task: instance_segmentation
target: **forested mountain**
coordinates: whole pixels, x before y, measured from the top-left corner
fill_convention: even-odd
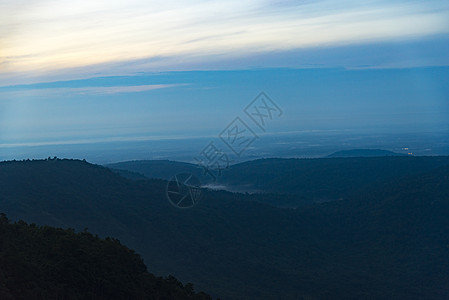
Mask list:
[[[103,300],[118,299],[179,299],[206,300],[211,298],[203,293],[195,293],[191,284],[184,285],[172,276],[165,278],[155,276],[147,272],[146,267],[138,254],[122,245],[118,240],[109,238],[101,239],[85,231],[76,234],[72,229],[60,229],[46,226],[40,227],[33,224],[29,225],[22,221],[11,223],[4,214],[0,214],[0,299],[6,300],[61,299],[75,300],[94,299]]]
[[[235,165],[224,171],[219,180],[221,184],[237,187],[251,187],[255,189],[270,192],[293,194],[316,201],[325,201],[343,199],[354,193],[376,183],[386,182],[394,178],[417,174],[431,170],[440,166],[449,165],[449,157],[396,157],[367,157],[345,158],[299,159],[266,159],[251,161]]]
[[[357,157],[306,159],[285,159],[275,158],[250,161],[233,165],[223,171],[214,184],[233,191],[252,192],[256,191],[271,193],[284,194],[283,199],[275,198],[279,202],[274,202],[269,199],[263,199],[264,202],[283,207],[287,206],[292,207],[301,206],[305,203],[316,202],[323,202],[348,198],[356,192],[363,190],[376,183],[387,182],[394,178],[422,173],[449,164],[449,156],[427,157],[395,156],[385,156],[383,157]],[[200,177],[201,181],[205,183],[210,183],[211,179],[201,175],[201,169],[192,164],[164,161],[132,161],[112,165],[125,170],[142,173],[149,178],[161,178],[168,179],[177,173],[188,172]]]
[[[111,164],[107,164],[106,167],[116,170],[124,170],[133,172],[141,174],[149,178],[153,178],[164,179],[168,180],[173,176],[179,173],[190,173],[200,177],[203,172],[202,168],[194,164],[187,163],[174,161],[164,160],[141,160],[139,161],[131,161],[115,163]]]
[[[193,282],[201,290],[224,299],[443,299],[449,298],[449,167],[445,166],[448,157],[384,157],[380,158],[298,160],[263,160],[237,165],[242,180],[261,180],[254,184],[273,182],[274,175],[289,178],[290,171],[297,175],[306,170],[315,179],[328,173],[327,180],[340,180],[335,183],[329,182],[326,192],[333,191],[341,183],[344,187],[335,191],[350,191],[356,182],[360,188],[347,193],[342,200],[301,206],[296,209],[281,209],[255,201],[259,197],[274,197],[263,202],[273,201],[283,195],[251,195],[205,190],[199,204],[190,209],[178,209],[170,205],[165,197],[166,182],[161,180],[128,180],[106,168],[80,161],[60,160],[9,162],[0,163],[0,210],[7,213],[14,220],[21,218],[30,222],[89,230],[102,236],[114,236],[142,255],[149,270],[159,275],[172,274],[184,282]],[[304,191],[314,194],[319,186],[326,187],[324,178],[321,183]],[[291,180],[285,187],[297,185]],[[357,181],[348,183],[344,179]]]

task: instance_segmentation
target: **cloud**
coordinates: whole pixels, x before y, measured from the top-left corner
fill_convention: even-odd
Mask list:
[[[102,73],[102,66],[119,62],[121,67],[117,72],[138,71],[148,71],[155,65],[161,68],[172,68],[179,64],[197,61],[220,61],[236,57],[322,46],[321,47],[416,38],[449,33],[449,5],[444,1],[428,1],[424,4],[417,1],[282,1],[252,0],[246,1],[226,0],[206,1],[202,0],[188,1],[146,1],[140,0],[118,1],[82,1],[25,0],[16,2],[3,3],[0,10],[0,74],[32,74],[38,76],[60,70],[94,69]],[[125,62],[170,57],[149,64],[128,66]]]
[[[144,85],[126,86],[92,87],[71,87],[49,88],[18,88],[11,90],[10,89],[4,90],[0,90],[0,93],[3,97],[15,95],[16,96],[37,96],[42,95],[46,96],[75,95],[100,95],[105,94],[107,95],[123,93],[133,93],[142,92],[159,89],[175,87],[180,86],[184,86],[187,84],[157,84],[153,85]]]
[[[192,139],[203,138],[206,136],[188,136],[184,135],[180,136],[176,135],[158,135],[154,136],[142,136],[120,137],[116,136],[112,137],[92,138],[76,139],[51,141],[28,142],[10,143],[0,143],[0,148],[31,147],[45,146],[68,145],[91,144],[103,143],[122,142],[135,142],[150,141],[173,140],[179,140]]]

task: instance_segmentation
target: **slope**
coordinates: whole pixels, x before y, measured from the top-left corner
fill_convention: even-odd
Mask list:
[[[69,229],[64,230],[46,226],[40,227],[33,224],[29,225],[22,221],[11,224],[4,214],[0,214],[0,299],[10,300],[57,299],[95,299],[99,300],[114,299],[192,299],[211,299],[207,294],[194,292],[191,283],[185,286],[173,277],[163,278],[155,276],[147,272],[141,258],[131,250],[120,244],[119,240],[107,238],[103,240],[85,231],[77,233]]]
[[[95,233],[115,236],[142,254],[149,269],[157,274],[172,274],[186,282],[194,282],[200,289],[224,299],[321,299],[325,298],[342,299],[370,298],[375,299],[443,299],[449,295],[447,287],[449,254],[447,248],[449,237],[447,222],[449,194],[448,167],[432,168],[444,163],[446,158],[438,158],[436,162],[421,161],[415,162],[406,157],[400,174],[386,181],[376,181],[341,201],[317,204],[296,209],[282,209],[247,200],[251,196],[220,191],[204,191],[202,201],[192,209],[182,210],[170,206],[165,198],[166,182],[158,180],[129,181],[105,168],[78,161],[62,160],[0,163],[0,210],[8,212],[12,217],[45,224],[62,222],[70,227],[84,228],[85,224]],[[335,168],[333,159],[320,160],[323,169]],[[350,166],[356,173],[366,171],[366,166],[361,163]],[[390,158],[376,158],[375,163],[386,166],[391,163]],[[428,168],[428,173],[418,172],[420,164]],[[259,165],[260,171],[268,173],[274,170],[265,170]],[[294,170],[295,160],[280,160],[292,163]],[[410,170],[407,177],[403,170]],[[347,160],[340,160],[340,166]]]

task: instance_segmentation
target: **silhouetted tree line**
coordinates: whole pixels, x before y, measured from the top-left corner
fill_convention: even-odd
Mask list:
[[[207,294],[195,292],[192,283],[184,285],[172,276],[164,278],[155,276],[147,272],[146,267],[138,254],[124,246],[116,239],[111,238],[101,239],[86,231],[77,233],[72,229],[63,229],[46,226],[29,225],[22,221],[11,223],[4,214],[0,214],[0,300],[17,299],[31,300],[36,299],[135,299],[212,299]]]

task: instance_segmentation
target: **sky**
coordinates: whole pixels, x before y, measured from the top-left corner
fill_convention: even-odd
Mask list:
[[[168,138],[214,135],[238,114],[263,90],[287,113],[272,125],[272,132],[321,129],[376,128],[387,130],[391,128],[433,130],[449,127],[449,53],[449,1],[327,1],[252,0],[246,1],[98,1],[0,0],[0,149],[20,145],[29,145]]]
[[[330,47],[392,41],[413,40],[440,35],[447,36],[449,32],[449,3],[443,0],[417,1],[331,1],[327,0],[307,1],[234,0],[216,1],[144,1],[140,0],[118,1],[79,1],[29,0],[9,1],[1,0],[0,5],[0,61],[2,79],[9,83],[10,76],[19,81],[24,79],[13,76],[36,77],[53,74],[64,74],[66,78],[77,76],[93,76],[94,72],[127,73],[146,71],[166,71],[180,68],[185,69],[198,68],[207,63],[211,67],[212,63],[257,55],[271,54],[277,58],[277,64],[282,64],[282,52],[317,47]],[[232,68],[250,67],[243,62],[234,62]]]

